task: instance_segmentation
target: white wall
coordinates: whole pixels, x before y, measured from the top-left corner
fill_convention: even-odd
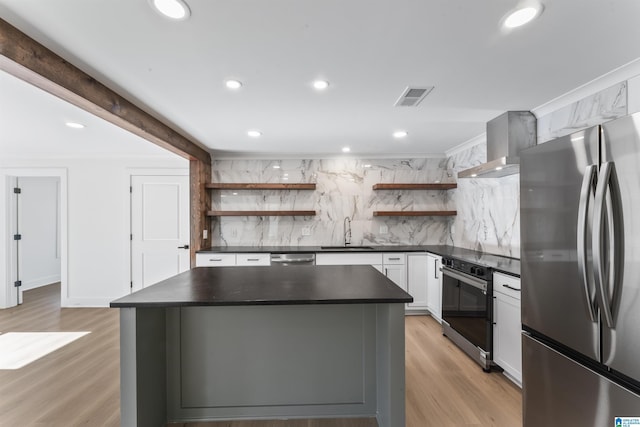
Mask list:
[[[115,158],[93,159],[18,159],[12,160],[0,159],[0,199],[6,204],[8,188],[8,170],[15,174],[16,169],[64,168],[67,173],[68,212],[67,243],[68,248],[66,252],[68,276],[66,286],[63,282],[62,306],[107,306],[109,302],[128,293],[130,280],[129,265],[129,193],[128,170],[147,168],[188,168],[188,160],[177,158],[135,158],[131,159]],[[0,258],[0,271],[5,272],[4,283],[13,286],[8,274],[8,254]],[[0,229],[0,248],[6,251],[9,234],[7,226]],[[7,209],[0,209],[0,221],[7,224]],[[0,299],[0,307],[5,306],[8,300],[6,288]]]
[[[59,187],[60,179],[56,177],[20,177],[17,184],[21,190],[19,197],[19,232],[23,238],[19,241],[20,249],[20,278],[23,291],[60,281],[61,272],[60,247],[59,235],[60,231],[59,216]]]

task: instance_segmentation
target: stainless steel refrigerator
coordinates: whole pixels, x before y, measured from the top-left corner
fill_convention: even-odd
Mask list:
[[[525,150],[521,154],[521,256],[523,351],[523,397],[524,427],[569,426],[594,427],[617,426],[618,417],[640,417],[640,113],[605,123]]]

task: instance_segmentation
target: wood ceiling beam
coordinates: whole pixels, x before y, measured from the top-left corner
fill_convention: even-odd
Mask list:
[[[5,21],[0,18],[0,69],[5,71],[89,112],[178,155],[190,160],[197,159],[207,164],[211,164],[210,153],[93,78]]]
[[[79,69],[0,18],[0,69],[134,134],[189,160],[190,166],[191,266],[195,267],[195,252],[209,246],[203,235],[204,231],[209,229],[210,220],[205,214],[210,208],[210,196],[204,185],[211,182],[211,165],[212,161],[210,153]]]

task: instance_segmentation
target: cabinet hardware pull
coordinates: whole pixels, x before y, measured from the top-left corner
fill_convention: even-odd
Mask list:
[[[438,260],[436,259],[434,259],[434,278],[438,279],[437,270],[438,272],[437,264]]]
[[[222,261],[222,259],[217,258],[215,259],[209,259],[209,261]]]
[[[247,259],[247,261],[259,261],[259,259],[257,258],[249,258],[251,259]]]
[[[509,289],[520,292],[521,290],[522,289],[511,286],[507,284],[503,284],[502,286]]]
[[[389,260],[400,260],[400,258],[389,258]]]

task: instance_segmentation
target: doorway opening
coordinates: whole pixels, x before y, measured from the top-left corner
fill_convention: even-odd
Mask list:
[[[7,257],[3,260],[7,272],[4,291],[0,300],[0,308],[12,307],[22,303],[24,291],[60,282],[60,300],[67,291],[67,174],[65,169],[5,169],[0,173],[5,179],[4,191],[7,209],[3,213],[6,220],[6,249]]]

